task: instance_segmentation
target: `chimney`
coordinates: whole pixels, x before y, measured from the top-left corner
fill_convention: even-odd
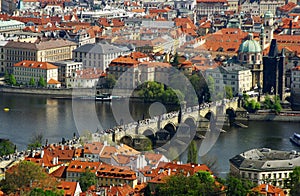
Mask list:
[[[171,168],[169,168],[168,171],[168,176],[171,176]]]
[[[61,146],[61,150],[64,150],[64,145],[62,144]]]
[[[266,184],[266,189],[265,187],[267,193],[268,191],[268,184]]]

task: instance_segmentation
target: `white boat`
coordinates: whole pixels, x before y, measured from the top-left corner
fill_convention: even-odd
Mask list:
[[[300,146],[300,134],[296,133],[295,134],[294,132],[293,137],[290,137],[290,141],[297,145],[298,146]]]
[[[102,93],[104,94],[97,95],[95,96],[95,100],[98,101],[111,101],[112,99],[112,95],[108,93]]]

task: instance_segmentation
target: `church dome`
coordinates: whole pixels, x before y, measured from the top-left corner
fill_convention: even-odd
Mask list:
[[[261,48],[260,44],[255,40],[253,39],[253,35],[250,33],[249,32],[249,36],[248,40],[244,41],[240,46],[238,52],[241,53],[260,53],[262,51]]]

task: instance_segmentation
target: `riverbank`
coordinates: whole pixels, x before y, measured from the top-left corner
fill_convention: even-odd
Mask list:
[[[7,93],[22,94],[43,95],[50,95],[54,97],[58,97],[60,98],[64,97],[81,96],[91,96],[96,94],[106,93],[110,93],[116,96],[121,96],[125,95],[132,94],[132,97],[137,98],[139,98],[139,95],[134,90],[131,94],[131,90],[123,89],[113,89],[113,93],[111,89],[106,89],[86,88],[74,88],[76,89],[68,88],[57,89],[43,88],[34,88],[20,87],[0,86],[0,93]]]
[[[249,114],[249,116],[248,120],[251,121],[270,121],[287,122],[300,122],[300,115],[296,115],[288,114],[290,115],[277,114],[279,115],[273,114]]]

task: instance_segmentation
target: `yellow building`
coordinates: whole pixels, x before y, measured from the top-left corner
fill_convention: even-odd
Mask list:
[[[56,39],[40,38],[33,42],[8,41],[5,45],[0,46],[2,47],[1,54],[5,58],[1,58],[1,64],[4,69],[1,69],[1,72],[5,72],[6,69],[10,73],[12,73],[12,68],[14,64],[24,60],[27,60],[43,62],[52,62],[70,59],[72,59],[72,51],[77,47],[75,43],[67,40],[61,39]]]

